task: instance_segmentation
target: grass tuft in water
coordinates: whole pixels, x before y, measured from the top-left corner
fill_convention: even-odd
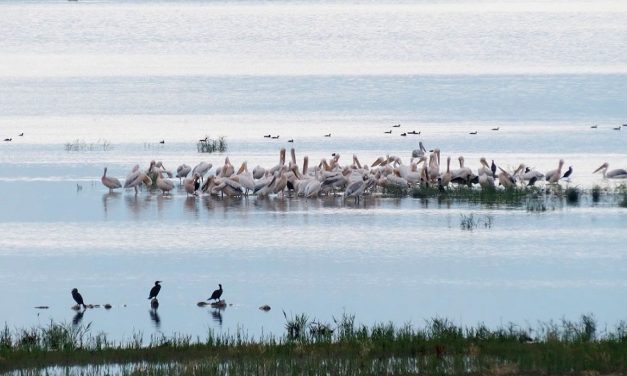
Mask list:
[[[206,136],[206,140],[202,140],[197,143],[197,149],[199,153],[206,153],[221,152],[225,152],[228,146],[225,137],[223,136],[218,137],[218,139],[213,139]]]
[[[576,204],[579,202],[580,196],[581,193],[579,189],[575,187],[570,187],[566,189],[565,193],[567,202],[570,204]]]
[[[283,312],[286,322],[285,327],[287,334],[287,338],[290,340],[301,340],[305,338],[306,334],[306,329],[309,323],[309,319],[307,315],[303,313],[302,314],[298,314],[290,318],[288,318],[284,310]]]
[[[481,225],[485,228],[492,228],[493,221],[493,217],[489,215],[477,217],[472,213],[468,215],[461,214],[460,225],[461,229],[464,230],[472,231]]]
[[[619,206],[625,208],[627,208],[627,186],[623,184],[621,184],[617,189],[617,190],[619,193]]]
[[[597,185],[595,185],[592,189],[591,193],[592,197],[592,201],[597,204],[600,200],[601,194],[601,187]]]

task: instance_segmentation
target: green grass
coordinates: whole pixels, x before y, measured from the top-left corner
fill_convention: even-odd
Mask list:
[[[12,332],[7,328],[0,332],[0,371],[25,371],[29,374],[43,374],[54,369],[66,374],[191,375],[308,374],[359,375],[402,374],[542,374],[571,375],[593,370],[602,374],[627,372],[627,324],[621,322],[615,328],[599,332],[593,316],[585,315],[579,320],[542,323],[535,328],[525,328],[512,324],[494,329],[481,324],[471,327],[462,327],[447,319],[437,318],[429,320],[419,327],[407,324],[399,326],[387,322],[369,326],[357,324],[353,315],[344,315],[330,323],[322,323],[301,314],[286,318],[286,334],[281,337],[266,336],[255,340],[239,330],[236,334],[217,334],[211,331],[204,340],[183,336],[168,337],[154,336],[145,344],[138,340],[122,343],[111,342],[103,335],[91,335],[88,327],[52,323],[48,326]]]
[[[460,226],[462,230],[472,231],[477,228],[481,226],[488,229],[492,227],[493,223],[493,217],[489,215],[483,216],[475,216],[472,212],[468,215],[462,214],[460,216]]]
[[[199,141],[197,144],[197,149],[199,153],[203,153],[224,152],[227,150],[228,146],[225,137],[221,136],[217,139],[212,139],[207,136],[207,141]]]

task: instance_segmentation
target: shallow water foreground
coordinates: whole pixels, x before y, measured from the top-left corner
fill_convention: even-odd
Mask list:
[[[92,333],[104,332],[115,341],[129,339],[134,333],[143,335],[180,333],[204,337],[209,329],[233,333],[239,329],[253,336],[283,332],[285,320],[281,311],[307,314],[327,321],[345,312],[354,313],[366,324],[385,321],[422,323],[427,317],[447,317],[462,325],[484,322],[492,326],[508,322],[531,323],[592,312],[600,322],[612,325],[625,318],[622,309],[627,285],[625,255],[627,211],[606,200],[596,204],[586,195],[574,206],[558,200],[549,201],[545,212],[526,206],[484,206],[477,204],[407,198],[367,198],[361,205],[335,197],[307,200],[300,198],[261,198],[227,199],[185,197],[178,193],[167,198],[158,193],[104,193],[101,185],[84,184],[79,192],[71,182],[4,182],[3,207],[9,208],[0,215],[1,284],[0,317],[11,327],[29,327],[51,321],[90,324]],[[113,309],[89,309],[79,318],[72,309],[71,288],[77,287],[89,304],[112,304]],[[224,310],[197,307],[195,303],[207,299],[220,282],[228,305]],[[146,294],[156,279],[164,281],[157,314],[151,313]],[[479,226],[469,229],[462,224],[471,214]],[[273,309],[265,313],[257,307],[268,303]],[[14,197],[28,197],[27,204]],[[34,306],[49,306],[38,311]]]

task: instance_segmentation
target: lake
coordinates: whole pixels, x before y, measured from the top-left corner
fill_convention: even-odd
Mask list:
[[[228,156],[233,164],[275,166],[280,148],[295,148],[299,165],[306,154],[314,164],[339,152],[341,164],[349,164],[354,154],[370,165],[378,156],[398,155],[406,164],[420,141],[456,162],[460,154],[474,170],[482,156],[511,171],[521,163],[545,171],[555,168],[561,157],[575,172],[562,186],[617,188],[618,184],[592,172],[605,161],[613,168],[627,168],[627,97],[626,6],[620,2],[416,1],[385,4],[317,1],[253,3],[255,2],[81,1],[77,2],[9,1],[0,4],[0,138],[0,166],[0,321],[14,329],[58,321],[92,323],[92,333],[103,331],[118,341],[140,332],[145,336],[179,333],[203,337],[208,330],[243,331],[255,336],[284,333],[283,309],[288,315],[303,313],[329,323],[344,312],[357,315],[357,322],[422,323],[431,317],[447,317],[460,324],[528,324],[591,313],[610,327],[625,317],[622,311],[627,290],[627,211],[607,197],[595,204],[586,194],[577,205],[551,199],[546,211],[536,212],[523,205],[484,205],[433,199],[368,197],[358,205],[339,196],[313,199],[279,197],[228,199],[187,196],[180,186],[168,197],[156,191],[110,193],[99,181],[104,167],[121,181],[136,163],[145,168],[156,159],[172,170],[182,163],[212,162],[214,169]],[[206,135],[227,139],[227,153],[199,154],[195,143]],[[77,318],[69,291],[76,286],[89,304],[113,304],[112,310],[90,309]],[[220,282],[228,305],[223,311],[195,306],[207,299]],[[156,279],[164,281],[157,314],[150,311],[147,294]],[[471,231],[461,227],[461,221],[472,214],[481,224]],[[66,151],[66,143],[85,143],[82,151]],[[257,308],[265,303],[273,308],[267,313]],[[399,136],[414,129],[419,135]]]

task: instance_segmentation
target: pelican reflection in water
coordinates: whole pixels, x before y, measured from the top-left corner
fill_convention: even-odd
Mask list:
[[[121,196],[119,192],[109,192],[104,194],[103,193],[102,199],[103,207],[105,214],[109,211],[108,210],[109,202],[116,199]]]

